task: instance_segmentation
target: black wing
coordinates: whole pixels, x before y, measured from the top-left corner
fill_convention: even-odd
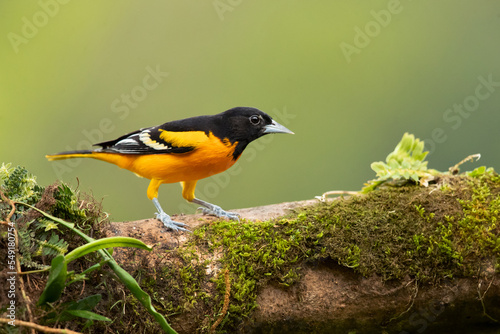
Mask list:
[[[189,145],[178,145],[173,141],[165,140],[165,130],[159,126],[157,127],[153,127],[141,129],[130,133],[113,140],[96,144],[95,145],[103,147],[99,151],[104,152],[127,154],[154,154],[177,153],[184,153],[192,151],[196,147]]]

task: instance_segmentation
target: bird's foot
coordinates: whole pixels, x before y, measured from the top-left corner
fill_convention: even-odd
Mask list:
[[[213,215],[217,217],[232,220],[240,221],[239,217],[241,216],[238,213],[228,212],[224,210],[220,207],[219,206],[208,203],[210,207],[199,207],[198,210],[202,210],[202,213],[206,215]]]
[[[180,222],[175,221],[171,219],[169,215],[164,212],[159,212],[161,213],[155,213],[156,215],[156,219],[160,220],[164,225],[167,228],[174,231],[182,231],[191,232],[191,231],[181,226],[187,226],[187,224]]]
[[[179,222],[173,221],[168,214],[165,213],[161,207],[156,197],[152,199],[152,200],[158,212],[155,213],[156,217],[156,219],[160,220],[164,225],[167,228],[177,232],[177,231],[181,231],[192,232],[187,229],[182,227],[183,226],[187,226],[187,224]]]

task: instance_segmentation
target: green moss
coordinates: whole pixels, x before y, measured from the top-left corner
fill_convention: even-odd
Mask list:
[[[234,330],[240,322],[256,308],[256,299],[259,288],[271,281],[285,288],[300,279],[301,267],[308,262],[332,260],[364,276],[379,275],[385,280],[398,279],[408,276],[416,278],[419,282],[433,284],[447,278],[477,275],[483,268],[484,260],[496,259],[496,271],[500,269],[500,230],[498,223],[500,208],[500,177],[492,170],[474,175],[451,176],[442,174],[436,177],[436,182],[428,187],[409,184],[399,187],[384,187],[364,195],[334,201],[330,204],[319,204],[282,219],[256,223],[246,221],[238,222],[221,221],[203,226],[195,231],[194,236],[181,252],[186,263],[198,263],[202,266],[188,266],[182,269],[180,274],[186,301],[196,299],[193,295],[206,289],[202,283],[206,268],[197,254],[211,254],[216,256],[219,270],[229,268],[231,279],[231,299],[229,311],[220,327],[221,332]],[[213,294],[208,289],[204,303],[211,306],[210,324],[216,320],[222,307],[225,290],[223,275],[216,275],[213,279],[217,293]],[[196,275],[196,270],[201,270],[203,275]]]

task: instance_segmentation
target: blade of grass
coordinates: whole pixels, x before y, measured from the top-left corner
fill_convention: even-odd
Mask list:
[[[77,248],[65,255],[66,264],[78,258],[87,254],[104,248],[123,247],[134,247],[144,249],[150,251],[153,249],[148,246],[141,241],[133,238],[127,237],[110,237],[92,241]]]
[[[70,315],[87,319],[92,320],[102,321],[106,321],[111,322],[111,319],[87,310],[65,310],[64,312]]]

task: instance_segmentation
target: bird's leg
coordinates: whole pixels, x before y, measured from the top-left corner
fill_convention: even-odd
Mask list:
[[[180,183],[183,189],[182,194],[184,198],[188,201],[202,206],[203,214],[215,215],[215,216],[239,221],[239,215],[235,213],[225,211],[220,207],[216,205],[206,202],[195,197],[195,189],[197,181],[195,179],[190,181],[184,181]]]
[[[231,212],[228,212],[224,210],[220,207],[216,205],[212,204],[196,198],[194,198],[190,201],[192,202],[202,206],[202,207],[198,209],[202,209],[203,214],[214,215],[218,217],[227,218],[231,220],[234,220],[239,221],[239,214]]]
[[[162,222],[167,228],[173,230],[173,231],[177,231],[182,230],[180,231],[192,232],[187,229],[182,227],[183,226],[187,226],[187,225],[181,222],[177,222],[172,220],[169,215],[164,212],[159,203],[158,199],[155,196],[152,200],[158,212],[156,212],[156,218]]]

